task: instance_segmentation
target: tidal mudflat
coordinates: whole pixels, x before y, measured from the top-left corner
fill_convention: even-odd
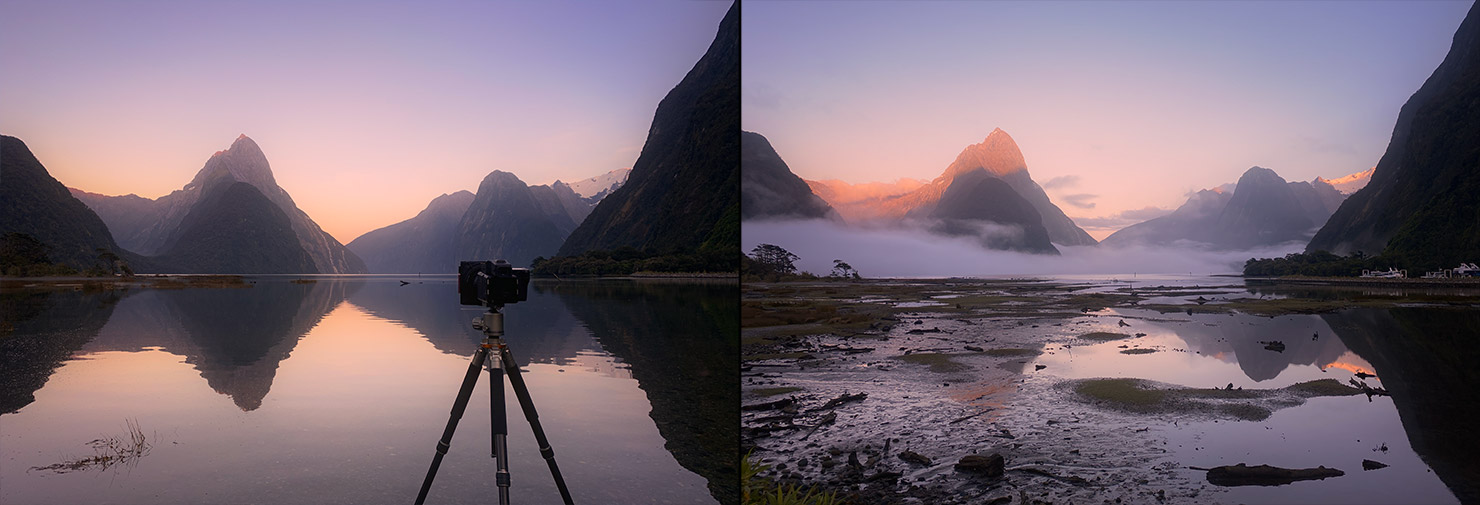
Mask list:
[[[1477,407],[1454,396],[1477,383],[1472,367],[1480,334],[1480,297],[1466,289],[1316,288],[1250,283],[1234,277],[1143,277],[1135,280],[1098,278],[885,280],[848,282],[748,283],[742,288],[742,445],[768,468],[764,477],[841,492],[871,503],[1447,503],[1476,499],[1476,436],[1466,428]]]

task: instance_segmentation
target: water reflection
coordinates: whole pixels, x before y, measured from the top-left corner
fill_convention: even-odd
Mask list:
[[[135,293],[121,300],[96,340],[83,348],[83,352],[130,351],[158,348],[186,358],[216,392],[226,395],[240,408],[247,411],[259,408],[270,389],[279,363],[288,358],[299,339],[358,287],[357,283],[324,282],[292,283],[279,280],[256,282],[251,288],[213,289],[147,290]]]
[[[480,310],[459,307],[452,278],[417,280],[403,286],[395,279],[321,279],[314,284],[259,277],[251,288],[77,292],[3,292],[6,337],[0,341],[0,397],[8,402],[0,437],[0,503],[81,503],[105,499],[119,503],[336,503],[407,502],[414,496],[474,344],[482,337],[468,323]],[[734,283],[722,287],[600,282],[549,284],[537,281],[528,301],[508,307],[508,340],[525,371],[544,425],[578,501],[592,503],[703,503],[734,489],[736,324]],[[432,494],[435,501],[477,501],[492,496],[487,384],[480,382]],[[74,457],[87,440],[109,433],[134,418],[148,431],[157,430],[162,442],[127,475],[51,474],[24,470]],[[515,404],[510,410],[510,460],[521,502],[545,502],[559,498]]]
[[[1413,448],[1463,503],[1480,503],[1480,436],[1475,427],[1480,411],[1473,392],[1480,381],[1476,366],[1480,361],[1480,311],[1469,309],[1415,307],[1386,309],[1356,309],[1321,316],[1349,347],[1372,364],[1385,387],[1390,391],[1405,431]]]
[[[471,326],[471,320],[480,316],[486,309],[475,306],[460,306],[455,276],[439,276],[416,279],[405,285],[395,282],[369,282],[355,292],[350,302],[377,316],[400,322],[424,335],[438,350],[454,355],[470,355],[484,336]],[[534,280],[528,300],[505,307],[505,337],[520,362],[549,363],[560,365],[574,364],[582,351],[591,348],[591,338],[560,297],[546,295],[550,281]]]
[[[607,282],[569,282],[544,285],[540,289],[555,293],[586,326],[605,350],[631,365],[632,373],[652,404],[651,416],[679,464],[707,478],[712,495],[725,503],[738,503],[739,391],[739,294],[735,281],[719,281],[700,283],[647,280]]]
[[[113,313],[115,306],[127,292],[68,290],[37,291],[0,290],[0,386],[0,414],[12,413],[35,401],[34,393],[42,388],[57,367],[95,337]]]

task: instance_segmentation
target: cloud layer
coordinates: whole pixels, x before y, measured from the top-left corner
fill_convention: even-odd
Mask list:
[[[1111,248],[1093,246],[1075,247],[1058,246],[1062,256],[1037,255],[984,249],[971,239],[942,237],[919,230],[909,230],[849,227],[816,220],[805,221],[745,222],[742,226],[742,245],[747,252],[759,244],[766,243],[783,247],[801,258],[796,264],[800,270],[821,274],[829,273],[834,259],[846,261],[867,277],[916,277],[1093,274],[1116,275],[1149,274],[1224,274],[1241,272],[1243,263],[1253,257],[1272,257],[1302,250],[1305,244],[1293,243],[1246,251],[1207,251],[1195,247]]]

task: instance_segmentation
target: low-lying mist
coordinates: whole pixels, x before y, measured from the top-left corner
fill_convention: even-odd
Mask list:
[[[1061,256],[1041,255],[983,249],[978,239],[967,237],[946,237],[921,230],[855,227],[819,220],[800,221],[747,221],[742,224],[742,246],[747,253],[760,244],[775,244],[801,257],[795,264],[799,270],[821,275],[831,272],[835,258],[845,261],[866,277],[919,277],[1090,274],[1124,275],[1139,274],[1241,274],[1244,262],[1253,257],[1275,257],[1303,250],[1303,241],[1243,251],[1209,251],[1196,245],[1143,247],[1057,246]]]

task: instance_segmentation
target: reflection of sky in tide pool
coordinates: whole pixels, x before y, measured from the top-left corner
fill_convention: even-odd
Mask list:
[[[1265,421],[1200,421],[1171,423],[1153,416],[1147,420],[1151,430],[1165,440],[1166,447],[1190,480],[1203,480],[1202,471],[1185,470],[1189,466],[1208,468],[1239,463],[1294,468],[1331,467],[1347,472],[1342,477],[1277,486],[1216,487],[1219,501],[1233,503],[1381,504],[1398,503],[1456,503],[1454,495],[1414,450],[1391,398],[1358,396],[1309,398],[1303,405],[1280,409]],[[1293,315],[1270,318],[1238,314],[1161,314],[1153,311],[1119,309],[1103,312],[1095,330],[1129,334],[1131,338],[1102,342],[1079,339],[1047,346],[1035,363],[1048,366],[1039,373],[1063,378],[1134,377],[1194,388],[1224,387],[1228,384],[1249,389],[1272,389],[1317,379],[1334,379],[1344,384],[1358,371],[1375,373],[1372,364],[1347,348],[1321,315]],[[1383,462],[1390,467],[1372,471],[1362,470],[1363,458]],[[1267,349],[1260,341],[1280,341],[1286,346],[1282,353]],[[1150,354],[1122,354],[1127,349],[1154,349]],[[1366,378],[1368,385],[1381,386],[1380,378]],[[1131,326],[1118,326],[1121,319]]]
[[[1344,383],[1355,369],[1371,372],[1373,367],[1347,349],[1321,318],[1313,315],[1284,316],[1275,318],[1221,314],[1160,314],[1153,311],[1108,310],[1102,318],[1108,321],[1126,320],[1128,327],[1113,326],[1104,330],[1132,335],[1143,332],[1145,336],[1102,342],[1076,340],[1065,345],[1049,345],[1037,363],[1048,365],[1053,374],[1064,378],[1133,377],[1194,387],[1223,387],[1232,382],[1236,387],[1277,388],[1300,382],[1332,377]],[[1266,349],[1267,341],[1279,341],[1286,346],[1282,353]],[[1157,351],[1149,354],[1121,354],[1128,349],[1149,349]],[[1376,386],[1376,378],[1367,380]]]
[[[201,290],[138,292],[119,300],[108,323],[34,393],[35,401],[0,419],[0,503],[404,503],[414,500],[475,345],[463,335],[430,335],[405,322],[374,315],[366,307],[381,290],[414,305],[419,293],[373,283],[349,297],[325,280],[314,287],[287,287],[286,281],[259,281],[258,286],[229,293]],[[530,303],[506,309],[521,335],[509,339],[565,478],[578,503],[713,503],[704,478],[680,466],[649,415],[653,408],[628,365],[606,351],[554,294],[531,291]],[[490,446],[489,386],[486,372],[480,378],[428,501],[482,501],[496,495]],[[284,308],[301,333],[243,350],[247,343],[220,341],[191,332],[187,305],[174,297],[237,296],[247,302],[233,307],[272,327],[272,309],[253,304],[255,297],[283,294],[274,290],[305,290],[313,294]],[[526,503],[558,502],[560,498],[512,391],[508,396],[509,453],[514,496]],[[150,452],[130,467],[59,474],[28,469],[91,455],[87,440],[125,434],[125,420],[135,420],[153,444]],[[447,326],[466,325],[452,297],[451,302]],[[228,334],[235,323],[218,321],[207,326]],[[530,330],[546,326],[553,332],[539,336]],[[323,296],[327,284],[336,288],[335,296]],[[465,347],[465,354],[439,348]]]

